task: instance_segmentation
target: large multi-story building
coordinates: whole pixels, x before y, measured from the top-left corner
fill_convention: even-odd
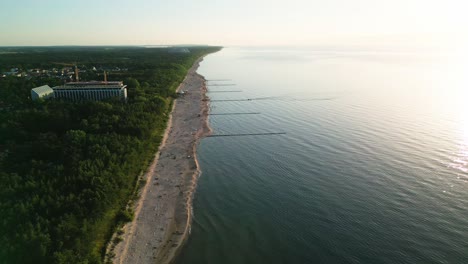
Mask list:
[[[86,100],[92,100],[97,101],[106,99],[114,97],[118,97],[124,100],[128,99],[127,98],[127,85],[124,85],[122,81],[103,81],[105,82],[97,81],[91,82],[73,82],[67,83],[61,86],[53,87],[54,95],[55,98],[62,98],[71,100],[75,101]]]
[[[78,68],[75,66],[75,82],[70,82],[63,85],[51,88],[47,85],[35,88],[31,90],[31,96],[33,100],[37,100],[39,98],[49,98],[47,97],[60,98],[75,101],[91,100],[96,101],[104,100],[110,98],[117,97],[123,100],[127,100],[127,85],[124,85],[122,81],[107,81],[107,73],[104,71],[104,81],[79,82]]]

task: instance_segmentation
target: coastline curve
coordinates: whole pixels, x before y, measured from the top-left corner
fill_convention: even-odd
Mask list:
[[[192,203],[198,179],[201,173],[196,154],[196,150],[201,138],[211,134],[211,129],[208,123],[208,102],[206,94],[206,81],[204,77],[196,72],[204,56],[195,62],[176,91],[185,93],[174,101],[162,142],[153,160],[143,178],[146,182],[144,186],[140,191],[140,197],[135,205],[135,215],[133,221],[124,225],[121,243],[117,243],[111,252],[113,256],[112,263],[171,263],[180,251],[189,234],[193,216]]]

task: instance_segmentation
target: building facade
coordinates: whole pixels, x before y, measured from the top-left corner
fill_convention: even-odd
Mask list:
[[[127,86],[121,81],[117,81],[109,82],[103,81],[105,82],[73,82],[65,84],[61,86],[53,87],[54,95],[55,98],[61,98],[70,100],[75,101],[90,100],[97,101],[104,100],[109,98],[118,97],[123,100],[127,100]]]

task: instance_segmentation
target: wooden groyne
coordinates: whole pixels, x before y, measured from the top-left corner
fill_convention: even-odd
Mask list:
[[[211,93],[226,93],[239,92],[243,92],[240,90],[236,90],[222,91],[213,91],[209,90],[208,92]]]
[[[207,115],[249,115],[262,114],[258,112],[247,112],[245,113],[211,113]]]
[[[221,100],[208,100],[211,102],[229,102],[244,101],[252,101],[252,99],[223,99]]]
[[[210,100],[210,102],[228,102],[245,101],[261,100],[263,99],[257,98],[252,98],[248,99],[222,99],[214,100]]]
[[[269,133],[254,133],[236,134],[214,134],[206,136],[207,137],[230,137],[247,136],[259,136],[276,135],[283,135],[287,133],[285,132],[271,132]]]

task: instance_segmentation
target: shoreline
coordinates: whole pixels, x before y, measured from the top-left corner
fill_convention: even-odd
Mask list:
[[[171,263],[180,251],[187,239],[190,230],[192,219],[192,202],[198,179],[201,173],[196,155],[196,150],[201,138],[211,133],[208,121],[208,102],[206,94],[206,81],[204,77],[196,72],[204,56],[195,62],[176,91],[187,91],[186,94],[174,100],[163,139],[153,161],[142,179],[147,181],[140,191],[140,197],[134,206],[135,210],[134,220],[123,227],[122,241],[116,244],[111,253],[116,254],[112,259],[112,263]]]

